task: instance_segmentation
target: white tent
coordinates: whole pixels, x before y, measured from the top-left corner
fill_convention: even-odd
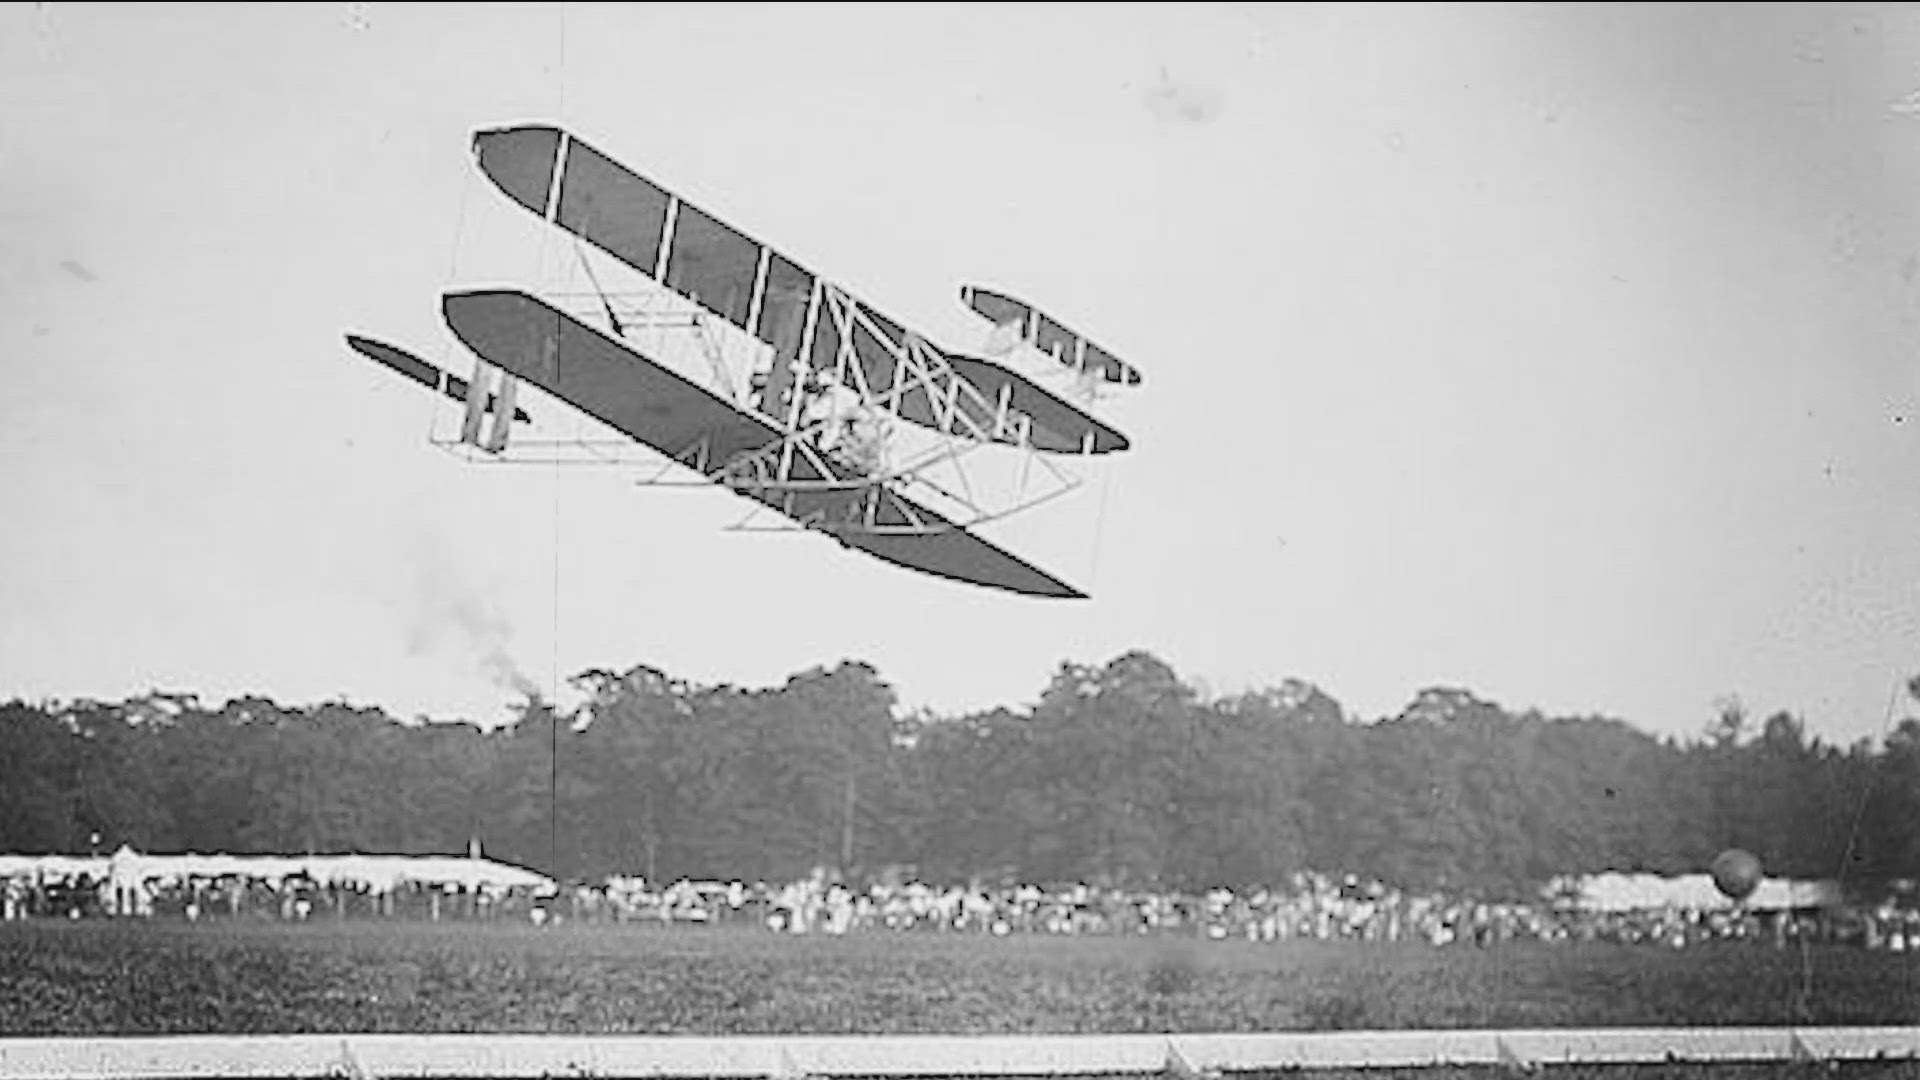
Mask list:
[[[1719,891],[1709,874],[1697,874],[1663,877],[1657,875],[1608,872],[1556,883],[1557,892],[1570,898],[1571,906],[1582,911],[1615,913],[1666,909],[1712,911],[1734,909],[1735,903]],[[1827,906],[1840,902],[1838,882],[1765,878],[1743,905],[1747,910],[1774,911]]]
[[[351,854],[292,857],[269,855],[150,855],[124,850],[116,855],[122,875],[132,875],[142,882],[175,883],[193,878],[212,879],[231,876],[261,880],[276,884],[290,877],[303,876],[322,884],[364,888],[374,892],[388,892],[405,883],[502,891],[519,887],[544,896],[558,891],[552,879],[520,867],[481,858],[461,857]],[[112,865],[108,858],[0,855],[0,878],[70,880],[85,876],[98,881],[108,879]]]

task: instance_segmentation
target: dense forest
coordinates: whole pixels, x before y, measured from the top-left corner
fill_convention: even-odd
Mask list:
[[[861,872],[908,865],[928,880],[1082,881],[1185,888],[1275,882],[1300,869],[1365,873],[1399,885],[1509,896],[1560,874],[1606,870],[1692,872],[1730,845],[1755,851],[1774,875],[1834,877],[1866,891],[1920,871],[1920,719],[1904,719],[1879,745],[1827,746],[1785,712],[1757,722],[1731,701],[1695,737],[1659,739],[1614,719],[1513,713],[1460,689],[1425,689],[1397,716],[1363,723],[1314,686],[1294,680],[1261,692],[1208,700],[1154,655],[1134,651],[1100,667],[1063,663],[1034,706],[953,717],[908,714],[873,667],[853,662],[801,672],[775,688],[693,685],[647,667],[577,676],[585,704],[564,714],[533,698],[503,727],[397,720],[376,709],[333,703],[295,707],[252,696],[212,707],[189,696],[154,694],[118,703],[13,702],[0,707],[0,853],[83,852],[127,843],[152,852],[463,852],[477,838],[490,856],[573,879],[636,872],[655,878],[789,879],[821,864]]]

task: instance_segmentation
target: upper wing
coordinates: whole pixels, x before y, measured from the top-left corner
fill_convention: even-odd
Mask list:
[[[955,371],[981,390],[991,400],[998,400],[1003,394],[1012,409],[1032,418],[1031,443],[1037,449],[1067,453],[1103,453],[1124,450],[1131,444],[1123,434],[1019,373],[989,360],[948,353],[946,359]]]
[[[1026,302],[1005,294],[967,284],[961,288],[962,302],[997,325],[1016,327],[1021,338],[1072,369],[1097,371],[1105,381],[1137,386],[1143,380],[1140,371]]]
[[[786,455],[789,467],[770,478],[747,466],[763,465],[787,443],[783,432],[763,417],[739,409],[611,337],[520,291],[494,290],[447,294],[442,311],[453,333],[484,360],[534,384],[635,439],[805,525],[831,533],[840,542],[906,568],[961,581],[1030,595],[1081,598],[1084,594],[884,485],[864,482],[850,469],[802,454]]]
[[[536,215],[583,238],[624,263],[698,303],[773,347],[776,357],[758,409],[778,423],[786,422],[795,386],[789,364],[807,351],[809,319],[820,291],[815,275],[612,160],[591,146],[551,126],[521,126],[475,132],[473,146],[479,168],[509,197]]]
[[[771,346],[776,357],[757,406],[762,414],[784,426],[791,413],[794,361],[856,381],[870,400],[905,420],[950,434],[1013,444],[1020,443],[1019,425],[1005,423],[997,400],[1007,378],[975,365],[964,371],[898,323],[786,257],[628,169],[574,136],[548,126],[524,126],[476,132],[473,143],[480,168],[514,201],[717,314]],[[1036,449],[1075,453],[1124,447],[1124,437],[1049,394],[1021,391],[1010,404],[1020,414],[1030,402],[1045,415],[1033,414]],[[980,372],[988,381],[972,383],[969,371]]]

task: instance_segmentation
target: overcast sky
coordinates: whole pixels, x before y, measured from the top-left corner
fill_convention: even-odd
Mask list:
[[[0,696],[110,698],[155,687],[306,702],[342,695],[404,715],[505,717],[513,669],[544,687],[579,669],[648,663],[694,681],[764,685],[815,664],[867,659],[913,704],[948,711],[1033,701],[1056,666],[1146,647],[1218,693],[1305,677],[1367,717],[1395,712],[1424,685],[1463,685],[1510,707],[1614,715],[1656,732],[1697,733],[1721,694],[1800,713],[1825,738],[1849,741],[1881,730],[1893,680],[1920,667],[1920,10],[1878,6],[1164,7],[219,6],[9,4],[0,19]],[[464,370],[436,306],[448,288],[539,283],[559,246],[473,168],[471,131],[526,120],[557,123],[951,346],[978,346],[982,327],[955,299],[960,283],[993,284],[1038,301],[1140,367],[1147,382],[1110,412],[1135,449],[1089,470],[1074,496],[987,530],[993,539],[1093,594],[1080,603],[1029,599],[917,576],[812,537],[725,532],[742,504],[721,491],[639,490],[617,472],[469,466],[427,442],[454,410],[344,349],[342,332],[370,333]]]

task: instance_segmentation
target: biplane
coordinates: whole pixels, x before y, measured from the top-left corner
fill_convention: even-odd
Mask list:
[[[353,351],[465,406],[457,438],[442,441],[491,459],[629,462],[615,447],[640,448],[662,467],[646,483],[671,483],[666,474],[684,469],[755,504],[740,529],[769,514],[785,529],[823,532],[844,545],[913,571],[1032,596],[1080,598],[1086,594],[986,539],[974,527],[1054,498],[1079,484],[1062,462],[1125,450],[1129,440],[1090,410],[1104,388],[1139,385],[1140,371],[1025,300],[992,289],[964,285],[959,299],[992,326],[980,356],[943,348],[785,254],[749,236],[558,127],[540,125],[480,130],[471,143],[479,169],[511,201],[553,226],[573,245],[590,290],[545,298],[516,288],[449,291],[440,303],[444,323],[475,360],[470,379],[445,371],[404,349],[357,334],[345,338]],[[523,383],[566,405],[612,434],[538,439],[514,433],[535,419],[519,403]],[[972,478],[983,450],[1016,463],[998,486]],[[609,272],[624,273],[637,289],[603,288]]]

